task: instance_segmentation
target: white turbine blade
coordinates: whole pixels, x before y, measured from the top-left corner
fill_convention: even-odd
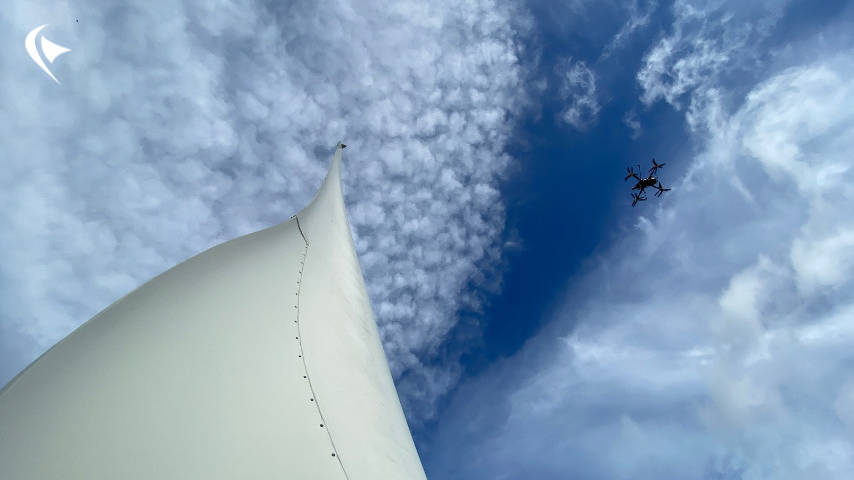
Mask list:
[[[392,379],[358,261],[347,218],[340,177],[343,145],[338,145],[326,177],[311,203],[287,222],[221,244],[170,269],[102,311],[40,357],[0,391],[0,480],[63,479],[180,480],[199,479],[426,480]]]
[[[41,38],[41,43],[42,51],[47,60],[52,63],[54,62],[55,58],[62,54],[66,53],[70,51],[70,49],[59,45],[52,42],[43,36]]]

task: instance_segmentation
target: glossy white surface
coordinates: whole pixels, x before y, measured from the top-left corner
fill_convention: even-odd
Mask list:
[[[407,427],[380,342],[348,226],[340,186],[341,151],[339,147],[323,185],[310,206],[286,223],[221,244],[163,273],[104,310],[40,357],[0,392],[0,479],[58,479],[424,479],[425,475]]]

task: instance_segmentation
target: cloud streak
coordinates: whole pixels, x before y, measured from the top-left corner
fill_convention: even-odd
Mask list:
[[[642,7],[637,0],[633,0],[628,9],[628,18],[621,28],[617,33],[605,47],[600,55],[599,61],[607,59],[626,44],[635,33],[648,25],[654,13],[658,7],[658,1],[651,1],[647,3],[646,8],[642,10]]]
[[[598,114],[601,108],[597,97],[596,82],[596,77],[593,71],[588,67],[584,61],[574,61],[567,59],[558,63],[557,69],[560,76],[559,97],[565,105],[563,109],[559,114],[559,119],[579,130],[586,130],[597,121]]]

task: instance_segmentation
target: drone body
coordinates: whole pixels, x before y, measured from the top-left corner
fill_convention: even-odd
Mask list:
[[[632,188],[632,190],[639,190],[643,193],[643,189],[650,187],[654,188],[658,182],[657,178],[653,176],[650,176],[646,178],[639,178],[636,184]]]
[[[652,161],[653,165],[649,170],[649,175],[643,179],[639,174],[641,172],[640,165],[637,165],[638,169],[638,173],[634,172],[633,168],[627,167],[628,174],[623,181],[627,181],[629,178],[633,178],[637,181],[631,190],[639,190],[636,194],[632,193],[633,200],[632,204],[633,208],[638,202],[648,200],[644,194],[646,188],[652,188],[657,189],[656,196],[660,197],[664,192],[672,190],[664,187],[655,175],[658,169],[663,167],[665,163],[658,164],[653,157]]]

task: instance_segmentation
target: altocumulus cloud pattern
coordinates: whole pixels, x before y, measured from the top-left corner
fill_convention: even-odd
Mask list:
[[[421,368],[455,323],[456,308],[477,308],[477,296],[459,294],[467,282],[494,276],[505,212],[496,187],[512,160],[502,152],[509,132],[509,119],[521,106],[521,77],[513,9],[492,1],[442,2],[273,2],[138,1],[70,6],[63,2],[17,2],[0,12],[2,39],[21,38],[34,24],[51,23],[51,37],[75,50],[53,69],[63,81],[61,88],[30,65],[22,68],[22,52],[0,51],[3,80],[0,96],[5,111],[0,140],[5,147],[0,189],[7,201],[0,202],[0,250],[4,251],[0,277],[0,319],[5,382],[35,355],[124,293],[172,265],[219,242],[284,220],[308,201],[322,179],[331,148],[340,137],[349,144],[344,188],[358,249],[394,376],[410,371],[415,394],[401,398],[420,419],[432,416],[434,399],[454,381],[456,370]],[[71,28],[67,18],[81,18]]]

